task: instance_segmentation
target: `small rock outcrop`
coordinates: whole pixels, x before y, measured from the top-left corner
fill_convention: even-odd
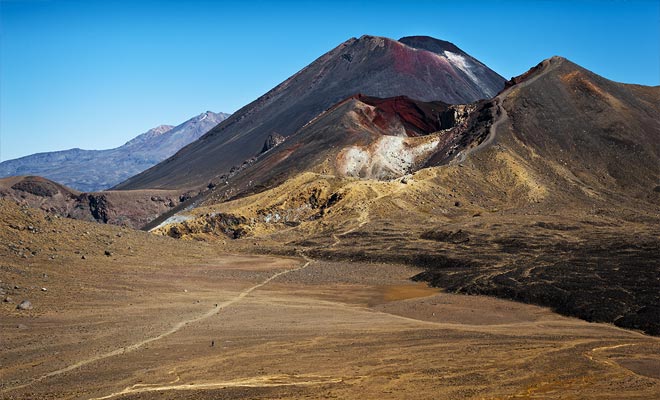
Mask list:
[[[59,193],[58,185],[54,183],[39,177],[28,176],[24,179],[18,182],[11,187],[11,189],[29,193],[39,197],[51,197]]]
[[[23,300],[22,302],[18,304],[16,308],[19,310],[30,310],[34,308],[29,300]]]
[[[108,211],[110,207],[107,197],[103,194],[86,194],[89,204],[89,208],[92,215],[98,222],[108,223]]]
[[[264,143],[264,144],[260,153],[261,154],[262,154],[268,151],[284,142],[286,139],[285,137],[277,133],[273,133],[268,136],[268,137]]]

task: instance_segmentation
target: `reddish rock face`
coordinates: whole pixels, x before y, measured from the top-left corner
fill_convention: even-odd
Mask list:
[[[431,66],[449,74],[456,78],[458,77],[451,65],[446,58],[442,57],[435,53],[427,51],[410,51],[410,47],[400,42],[394,42],[392,45],[392,54],[394,62],[394,66],[397,72],[413,75],[420,72],[418,68]]]
[[[375,107],[377,114],[373,122],[383,129],[391,126],[394,121],[398,121],[403,124],[406,135],[410,137],[421,136],[444,129],[450,128],[452,124],[451,118],[448,116],[454,113],[448,113],[449,105],[442,102],[425,102],[414,100],[404,96],[400,96],[384,99],[361,95],[357,95],[352,97],[364,103]]]

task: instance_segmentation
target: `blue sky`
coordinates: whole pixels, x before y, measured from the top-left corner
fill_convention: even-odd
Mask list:
[[[612,80],[650,85],[660,85],[660,0],[636,1],[413,1],[242,1],[0,0],[0,161],[38,152],[72,148],[101,149],[119,146],[131,138],[159,124],[177,124],[206,110],[234,112],[348,38],[367,34],[397,38],[409,35],[427,35],[453,42],[507,78],[521,73],[551,55],[560,55]]]

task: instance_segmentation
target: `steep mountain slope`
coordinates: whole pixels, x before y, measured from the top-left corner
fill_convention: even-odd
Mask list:
[[[319,258],[404,262],[429,269],[419,277],[456,292],[493,295],[550,306],[562,313],[659,334],[660,284],[657,277],[660,272],[660,187],[660,88],[614,83],[557,56],[541,63],[528,73],[512,80],[496,98],[465,106],[438,105],[427,121],[447,120],[448,124],[430,127],[422,137],[414,137],[405,131],[402,113],[392,112],[392,100],[350,98],[318,117],[314,121],[194,202],[185,205],[194,209],[181,213],[154,231],[177,237],[205,239],[250,237],[234,242],[247,250],[290,254],[300,251]],[[377,145],[390,138],[403,142],[417,140],[434,145],[417,158],[419,146],[406,143],[394,149]],[[362,168],[345,168],[346,153],[353,151]],[[382,168],[393,164],[382,160],[415,160],[403,169]]]
[[[82,191],[97,191],[106,189],[154,165],[170,156],[189,143],[195,140],[228,117],[228,114],[207,111],[177,126],[161,125],[142,134],[119,147],[107,150],[91,150],[73,149],[55,152],[39,153],[0,163],[0,177],[27,175],[35,175],[42,176]]]
[[[233,167],[258,154],[267,138],[272,135],[290,136],[337,102],[358,93],[379,97],[405,96],[424,101],[442,101],[448,103],[466,103],[492,96],[502,89],[505,80],[494,72],[450,43],[426,37],[404,38],[398,41],[380,37],[364,36],[358,39],[352,38],[324,55],[255,101],[240,110],[200,139],[164,162],[118,185],[116,189],[159,188],[189,188],[202,186],[228,172]]]
[[[575,195],[598,196],[622,196],[651,199],[660,173],[660,88],[615,83],[590,72],[562,58],[556,57],[542,62],[531,74],[517,79],[517,83],[497,98],[503,114],[498,122],[498,129],[491,141],[507,147],[528,161],[527,167],[534,170],[541,177],[560,177],[570,185],[562,190],[573,190]]]

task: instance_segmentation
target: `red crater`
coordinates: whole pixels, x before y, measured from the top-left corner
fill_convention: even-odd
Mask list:
[[[451,113],[448,113],[450,106],[442,102],[426,102],[414,100],[404,96],[385,98],[372,97],[359,94],[351,97],[376,108],[376,116],[373,121],[379,127],[385,130],[392,125],[398,119],[404,126],[407,136],[423,136],[443,129],[450,128],[453,124],[453,118],[449,118]]]

